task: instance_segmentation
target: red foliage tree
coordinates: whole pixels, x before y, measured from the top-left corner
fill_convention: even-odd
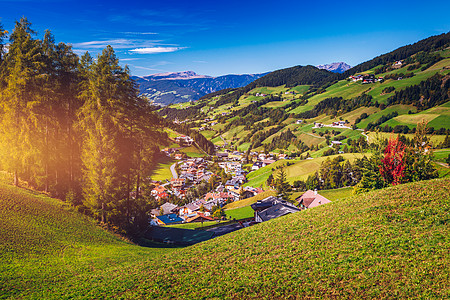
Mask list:
[[[384,156],[381,161],[382,164],[379,166],[380,172],[382,176],[387,183],[395,185],[400,184],[404,175],[405,165],[405,150],[406,146],[400,141],[399,142],[398,135],[397,138],[390,138],[388,144],[384,150]]]

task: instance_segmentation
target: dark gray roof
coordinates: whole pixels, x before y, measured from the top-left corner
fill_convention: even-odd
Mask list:
[[[299,211],[301,210],[292,205],[285,203],[279,203],[277,204],[257,213],[261,219],[262,221],[266,221],[279,217],[286,215],[290,213],[294,213]]]
[[[257,210],[262,210],[272,206],[282,201],[282,200],[273,196],[268,196],[270,197],[265,198],[262,200],[258,201],[255,203],[251,205],[251,208],[256,211]]]

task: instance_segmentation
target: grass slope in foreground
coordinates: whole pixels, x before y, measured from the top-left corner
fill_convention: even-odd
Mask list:
[[[61,285],[69,289],[71,284],[84,291],[75,296],[81,298],[96,298],[102,288],[108,289],[113,295],[124,288],[124,281],[116,290],[115,286],[95,286],[94,281],[84,282],[82,278],[87,274],[100,278],[109,274],[115,274],[118,268],[122,268],[134,261],[156,257],[162,252],[167,253],[173,249],[142,248],[131,244],[98,227],[92,219],[72,210],[69,206],[58,200],[39,194],[0,183],[0,299],[11,298],[35,298],[44,299],[53,297],[63,299],[68,297],[63,295],[53,296],[54,288]]]
[[[450,297],[448,288],[450,239],[449,214],[450,208],[450,179],[440,179],[398,186],[344,199],[319,207],[289,215],[186,248],[173,250],[160,256],[142,255],[140,260],[130,251],[130,257],[119,263],[113,252],[103,254],[112,266],[103,270],[95,267],[90,270],[73,271],[73,276],[64,280],[36,281],[25,289],[20,285],[30,277],[3,285],[3,292],[15,287],[20,288],[19,296],[27,296],[59,299],[63,298],[186,299],[276,299],[294,298],[411,298],[442,299]],[[60,264],[61,269],[68,269],[66,265]],[[93,254],[84,252],[84,256]]]

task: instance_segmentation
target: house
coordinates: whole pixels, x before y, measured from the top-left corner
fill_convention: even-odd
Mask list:
[[[194,141],[191,137],[182,135],[175,138],[175,142],[181,145],[182,146],[190,146],[192,145]]]
[[[249,186],[246,187],[244,187],[245,192],[246,191],[249,191],[253,193],[253,196],[257,196],[256,195],[261,193],[265,191],[260,188],[256,188]]]
[[[151,192],[151,195],[155,197],[159,194],[166,191],[166,188],[164,186],[158,185],[160,186],[156,186]]]
[[[205,215],[205,214],[198,212],[194,215],[195,216],[190,217],[185,220],[186,223],[198,222],[213,221],[214,221],[214,218]]]
[[[222,158],[228,158],[229,154],[225,152],[226,153],[217,153],[217,157],[220,158],[224,159]]]
[[[193,214],[200,209],[201,206],[206,203],[206,201],[202,199],[195,201],[187,204],[179,208],[179,215],[182,216],[192,215]]]
[[[391,65],[395,68],[400,68],[403,64],[403,62],[401,61],[397,61]]]
[[[323,204],[330,203],[331,201],[321,195],[317,193],[317,190],[313,191],[312,190],[308,190],[303,194],[295,200],[299,203],[298,204],[297,206],[301,209],[306,209],[318,206]]]
[[[157,194],[158,195],[154,198],[159,199],[165,199],[169,196],[167,192],[164,192]]]
[[[285,154],[279,154],[278,159],[286,159],[287,155]]]
[[[260,200],[255,203],[251,205],[251,207],[255,212],[255,213],[266,209],[282,201],[282,200],[273,196],[268,196],[270,197],[265,198],[262,200]]]
[[[160,210],[162,210],[163,214],[169,214],[174,212],[174,210],[179,206],[174,204],[167,202],[160,206]]]
[[[263,162],[263,167],[264,165],[266,166],[276,162],[275,160],[271,159],[265,159],[261,162]]]
[[[298,120],[297,119],[296,124],[302,124],[303,122],[303,120]]]
[[[180,223],[184,221],[185,220],[181,218],[175,214],[167,214],[165,215],[158,216],[157,215],[156,220],[159,225],[166,225]]]
[[[262,167],[263,167],[263,165],[262,161],[258,161],[253,164],[251,169],[253,170],[257,170]]]
[[[186,179],[184,178],[175,178],[171,180],[171,184],[172,188],[177,189],[181,189],[184,185],[186,181]]]
[[[331,141],[332,145],[342,145],[342,142],[338,141]]]
[[[301,210],[293,205],[293,204],[286,202],[282,203],[279,203],[272,206],[261,211],[257,212],[255,212],[255,222],[263,222],[276,218],[283,216],[288,214],[297,212]]]

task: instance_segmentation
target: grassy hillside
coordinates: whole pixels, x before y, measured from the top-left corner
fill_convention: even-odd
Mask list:
[[[52,296],[54,287],[59,285],[71,287],[65,284],[71,280],[76,287],[86,289],[77,295],[78,298],[95,298],[99,291],[91,291],[90,285],[96,286],[94,282],[86,283],[82,278],[89,274],[96,277],[109,276],[116,273],[118,267],[124,267],[132,262],[159,256],[163,252],[171,251],[171,249],[145,248],[136,246],[117,237],[99,227],[89,218],[74,211],[67,205],[62,202],[34,192],[19,189],[0,183],[0,298],[58,298],[63,299],[65,295]],[[113,286],[105,286],[104,288],[117,292]]]
[[[104,298],[139,299],[195,299],[228,299],[333,298],[416,298],[441,299],[449,297],[448,278],[450,242],[449,211],[450,179],[441,179],[398,186],[336,201],[323,206],[283,217],[183,249],[146,249],[128,244],[101,230],[84,217],[64,209],[58,201],[1,185],[1,239],[9,241],[6,247],[2,243],[1,274],[2,297],[59,299]],[[28,244],[34,245],[31,250],[26,249]],[[5,249],[10,249],[5,257]]]

